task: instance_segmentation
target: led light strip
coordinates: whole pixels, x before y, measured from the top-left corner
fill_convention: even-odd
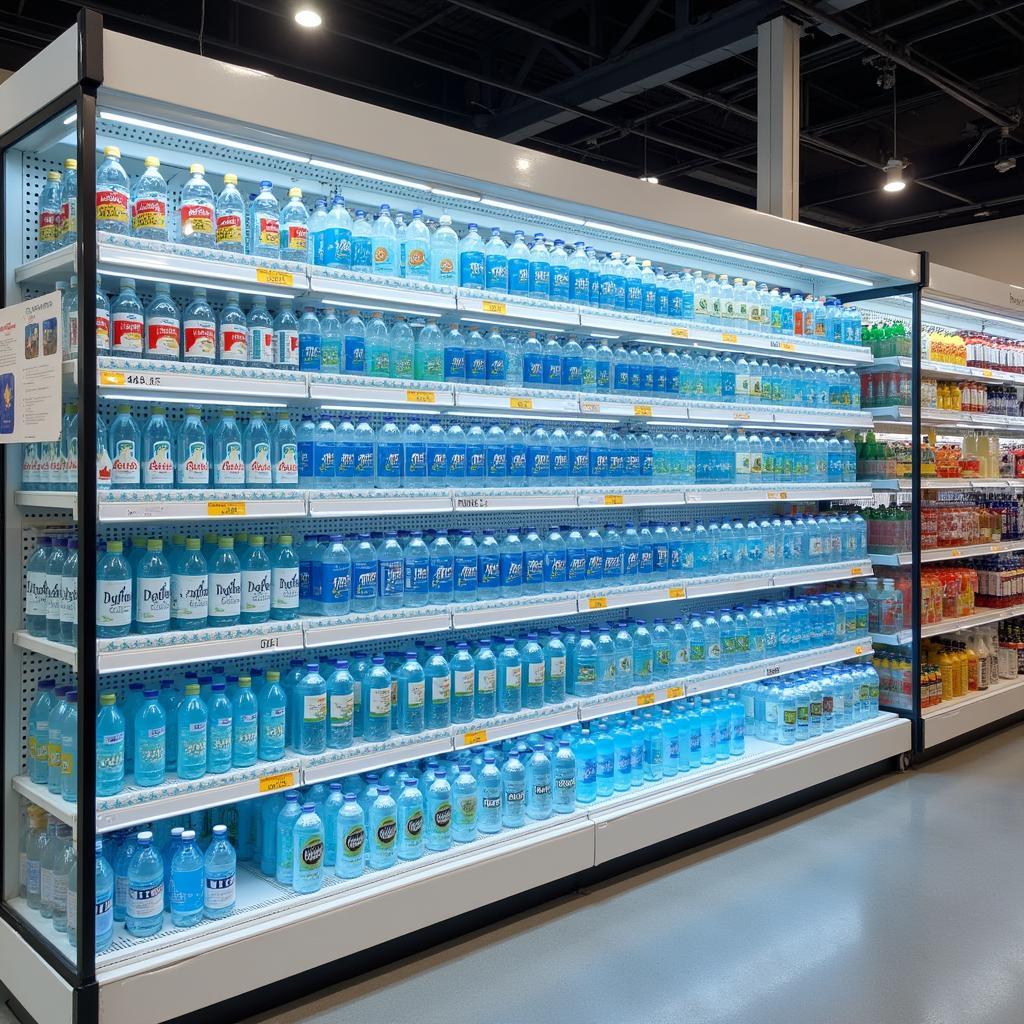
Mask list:
[[[926,307],[971,317],[986,322],[993,322],[1005,324],[1024,331],[1024,321],[959,306],[922,298],[922,305]]]

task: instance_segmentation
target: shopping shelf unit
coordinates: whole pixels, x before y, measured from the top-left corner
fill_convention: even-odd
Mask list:
[[[31,634],[23,615],[22,570],[41,533],[55,527],[78,533],[79,594],[94,587],[98,540],[242,530],[265,533],[468,527],[506,529],[536,515],[545,523],[619,524],[646,516],[707,522],[865,504],[876,498],[873,483],[751,478],[740,484],[685,483],[664,479],[565,482],[549,487],[99,490],[93,470],[97,414],[114,406],[218,409],[316,410],[414,422],[523,424],[675,433],[816,436],[869,429],[876,418],[839,400],[816,408],[765,402],[714,402],[657,395],[387,379],[282,369],[125,359],[96,350],[96,291],[131,277],[146,296],[163,283],[179,298],[202,287],[217,306],[233,291],[244,297],[493,327],[507,335],[537,333],[621,340],[623,344],[826,372],[839,381],[873,361],[867,346],[753,331],[744,324],[660,318],[224,252],[96,232],[94,182],[101,147],[116,144],[133,177],[151,152],[173,169],[202,160],[210,177],[237,172],[245,188],[264,178],[302,188],[307,201],[343,190],[350,205],[398,204],[450,216],[459,230],[484,217],[508,234],[519,225],[554,237],[576,232],[610,253],[624,248],[674,269],[697,262],[728,276],[764,279],[805,295],[838,294],[846,304],[920,293],[920,257],[678,192],[667,205],[657,188],[109,32],[94,14],[81,21],[3,85],[0,124],[7,188],[3,267],[6,304],[39,296],[77,276],[79,343],[62,368],[63,399],[78,404],[79,480],[72,490],[22,484],[18,446],[6,446],[3,723],[1,979],[38,1024],[156,1024],[247,993],[254,973],[268,986],[447,919],[573,876],[673,837],[908,754],[913,723],[885,712],[787,746],[750,734],[743,753],[536,821],[345,882],[329,873],[321,891],[302,896],[242,864],[236,911],[224,919],[132,938],[118,922],[112,945],[97,955],[93,933],[96,884],[92,852],[97,836],[427,758],[479,752],[481,747],[872,656],[866,636],[602,693],[309,756],[287,750],[283,759],[147,788],[130,783],[117,796],[95,796],[97,692],[224,662],[282,666],[291,654],[319,659],[365,644],[380,650],[397,638],[456,639],[533,623],[583,626],[634,612],[659,617],[783,597],[871,576],[871,559],[831,559],[812,565],[640,582],[524,597],[144,636],[97,639],[94,601],[80,601],[77,641],[71,645]],[[19,894],[19,844],[26,803],[70,826],[78,850],[75,948]],[[44,678],[79,686],[77,800],[65,800],[27,777],[26,713]],[[47,172],[78,156],[78,241],[53,253],[38,252],[36,199]],[[415,140],[430,131],[428,150]]]

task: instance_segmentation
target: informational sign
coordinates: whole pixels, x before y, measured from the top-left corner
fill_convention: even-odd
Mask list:
[[[61,384],[62,338],[61,293],[55,291],[47,295],[0,309],[0,443],[52,441],[59,437],[61,429]]]

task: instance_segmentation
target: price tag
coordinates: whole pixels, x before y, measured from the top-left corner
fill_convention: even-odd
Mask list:
[[[958,548],[950,548],[950,557],[959,557],[961,554],[961,550]]]
[[[604,496],[604,504],[607,506],[622,505],[624,500],[622,494],[609,494]]]
[[[783,491],[777,492],[768,491],[767,496],[768,500],[787,500],[787,492]]]
[[[598,610],[607,608],[608,602],[607,597],[592,597],[588,599],[588,606],[589,610]]]
[[[462,735],[462,741],[465,746],[468,746],[487,742],[487,732],[485,729],[475,730],[476,731],[467,732]]]
[[[723,333],[721,336],[721,342],[728,344],[738,344],[738,339],[736,335],[731,333]]]
[[[854,567],[850,569],[851,576],[855,577],[863,575],[863,567]]]
[[[667,699],[677,699],[683,697],[684,693],[684,688],[680,686],[667,687],[666,693]]]
[[[246,501],[207,501],[207,515],[210,517],[233,517],[244,516],[246,513]]]
[[[514,397],[509,399],[510,408],[522,410],[532,410],[533,406],[532,399],[523,397]]]
[[[686,592],[685,587],[676,587],[668,589],[668,595],[670,599],[681,599],[686,597]]]
[[[670,332],[672,337],[685,339],[689,339],[689,333],[687,328],[679,327],[672,327]]]
[[[490,507],[490,503],[488,498],[475,496],[463,497],[456,496],[455,501],[455,509],[471,509],[475,510],[486,509]]]
[[[406,390],[407,401],[411,403],[432,404],[436,403],[436,395],[434,391],[412,390]]]
[[[500,314],[507,314],[507,307],[506,303],[492,300],[482,300],[481,305],[481,311],[489,313]]]
[[[781,667],[778,665],[774,665],[766,667],[765,672],[766,677],[778,676],[781,672]]]
[[[634,415],[640,417],[648,417],[652,416],[652,407],[649,405],[634,405]]]
[[[998,552],[1004,550],[1002,546],[998,544],[989,545],[992,552]]]
[[[786,351],[791,352],[796,350],[796,344],[789,342],[781,342],[779,347],[782,351]]]
[[[854,655],[862,655],[864,652],[864,648],[861,646],[854,646]]]
[[[989,378],[993,378],[993,371],[989,369],[982,369],[982,376]]]
[[[294,787],[294,772],[288,771],[274,775],[264,777],[259,780],[259,789],[261,793],[274,792]]]
[[[733,417],[734,420],[750,420],[750,413],[746,412],[734,412]]]
[[[601,412],[601,406],[599,402],[589,401],[581,401],[580,406],[581,412],[585,413],[596,414]]]
[[[257,282],[267,284],[290,287],[294,286],[294,277],[293,272],[262,267],[256,268],[256,278]]]
[[[638,694],[636,700],[638,706],[646,706],[654,704],[655,700],[655,694],[652,692]]]
[[[100,384],[110,386],[121,386],[125,384],[125,373],[118,371],[100,370]]]

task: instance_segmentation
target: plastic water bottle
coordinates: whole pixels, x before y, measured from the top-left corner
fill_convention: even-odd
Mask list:
[[[145,170],[136,183],[131,202],[131,232],[135,237],[151,240],[164,241],[168,239],[167,221],[168,205],[168,195],[167,184],[159,170],[160,162],[156,156],[147,156],[144,161]]]
[[[485,288],[485,259],[484,244],[475,223],[469,223],[459,246],[459,283],[462,287]]]
[[[61,245],[61,210],[62,176],[60,171],[48,171],[46,184],[39,193],[38,212],[37,255],[42,256],[56,250]]]
[[[447,215],[440,215],[439,224],[430,241],[430,279],[434,284],[451,285],[459,285],[459,242],[457,234],[451,226],[451,217]]]
[[[323,249],[320,258],[312,261],[316,263],[348,269],[353,265],[353,251],[352,235],[353,221],[345,205],[344,197],[337,193],[333,198],[332,204],[327,216],[323,233]]]
[[[365,329],[365,356],[366,374],[372,377],[387,378],[393,376],[392,363],[391,338],[381,313],[377,312],[372,315],[370,322]]]
[[[471,772],[469,763],[464,761],[459,764],[458,771],[452,784],[452,817],[451,836],[455,842],[464,843],[473,841],[477,835],[478,806],[479,802],[477,780]]]
[[[215,244],[215,201],[212,189],[204,177],[205,169],[202,164],[192,163],[189,169],[191,177],[182,188],[179,212],[179,240],[185,244],[205,248],[213,248]]]
[[[504,293],[508,291],[508,248],[502,239],[500,228],[494,226],[491,230],[491,236],[484,248],[484,286],[487,290]]]
[[[526,763],[526,815],[533,820],[543,820],[549,818],[552,813],[553,788],[554,782],[552,761],[545,752],[543,746],[535,746]]]
[[[453,797],[452,786],[448,781],[446,769],[440,767],[435,770],[434,777],[427,790],[426,797],[425,836],[425,845],[428,850],[441,851],[449,849],[451,844],[452,804]]]
[[[275,347],[274,322],[262,297],[255,296],[247,320],[247,363],[252,366],[269,368],[274,365],[276,356]]]
[[[320,673],[317,662],[305,665],[305,671],[292,690],[292,708],[289,716],[294,722],[292,745],[298,753],[307,754],[322,753],[327,747],[327,693],[326,682]]]
[[[499,713],[512,713],[520,711],[522,707],[522,659],[512,637],[505,637],[497,659],[497,709]]]
[[[363,698],[366,705],[364,713],[364,738],[373,741],[386,740],[391,734],[391,705],[392,687],[391,674],[385,665],[385,658],[381,655],[375,655],[372,660],[372,666],[363,681]]]
[[[232,626],[239,624],[241,613],[241,565],[234,551],[234,539],[230,537],[219,537],[216,552],[209,564],[209,618],[207,623],[211,626]]]
[[[279,255],[282,260],[304,263],[308,262],[308,226],[309,214],[302,200],[302,189],[294,186],[288,190],[288,201],[281,211],[280,220],[280,251]]]
[[[213,486],[220,488],[237,488],[244,487],[246,480],[246,463],[244,459],[241,432],[237,423],[235,409],[224,409],[213,434]]]
[[[397,230],[391,217],[389,204],[381,204],[378,216],[373,225],[371,237],[372,272],[379,275],[399,276],[399,258]]]
[[[212,840],[205,854],[203,861],[204,880],[203,913],[207,919],[220,919],[231,915],[235,909],[236,899],[237,855],[228,838],[227,825],[217,823],[212,830]]]
[[[298,369],[305,371],[320,372],[322,368],[322,339],[320,322],[312,306],[306,306],[301,317],[298,322],[298,352],[299,356]]]
[[[324,832],[323,823],[312,801],[302,804],[300,816],[295,820],[292,830],[292,886],[295,892],[304,894],[319,891],[322,885],[324,849]]]
[[[132,596],[132,575],[130,566],[123,556],[123,541],[107,541],[107,551],[100,558],[97,565],[96,603],[97,623],[97,638],[127,636],[131,627],[133,603]]]
[[[220,363],[234,365],[245,365],[248,360],[248,327],[246,318],[239,305],[239,297],[237,292],[226,292],[218,324],[217,358]]]
[[[140,633],[161,633],[170,629],[170,602],[171,597],[169,564],[163,554],[163,540],[150,538],[147,543],[147,552],[138,562],[135,573],[134,590],[136,596],[134,618],[136,631]]]
[[[167,759],[167,724],[166,713],[159,701],[157,689],[145,689],[142,700],[135,710],[133,717],[133,752],[134,778],[136,785],[144,787],[160,786],[164,783]]]
[[[97,169],[95,197],[96,207],[96,224],[97,230],[123,235],[130,234],[130,191],[129,178],[120,161],[121,154],[118,146],[106,146],[103,151],[103,160]]]
[[[125,914],[126,930],[135,937],[144,937],[155,934],[162,928],[164,904],[164,866],[160,855],[153,845],[153,834],[149,831],[141,831],[136,837],[135,850],[127,867],[127,886]],[[200,873],[200,899],[202,881]]]
[[[405,238],[405,254],[403,264],[403,276],[424,281],[431,279],[431,240],[430,233],[423,220],[423,211],[417,208],[412,210],[412,218],[406,229]]]
[[[388,343],[390,351],[390,377],[409,380],[414,379],[414,336],[404,317],[396,317],[388,336]]]
[[[237,187],[238,179],[235,173],[226,173],[223,178],[223,187],[215,202],[215,247],[222,252],[244,253],[245,249],[246,230],[244,201]]]

